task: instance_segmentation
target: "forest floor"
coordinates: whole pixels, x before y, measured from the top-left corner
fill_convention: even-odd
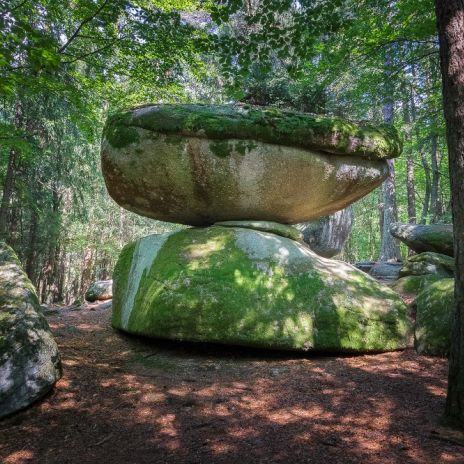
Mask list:
[[[412,350],[367,356],[327,357],[276,353],[212,346],[141,340],[113,330],[110,326],[110,311],[108,304],[87,306],[77,311],[64,307],[48,318],[62,353],[63,376],[51,394],[28,409],[0,422],[0,462],[4,464],[35,463],[112,463],[287,463],[330,463],[419,464],[464,463],[463,438],[439,426],[446,393],[446,360],[419,356]]]

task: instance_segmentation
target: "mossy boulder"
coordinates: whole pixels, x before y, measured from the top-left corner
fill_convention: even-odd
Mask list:
[[[313,251],[319,255],[327,258],[331,258],[339,254],[343,249],[345,243],[351,232],[353,221],[353,214],[351,206],[327,216],[323,217],[313,221],[296,225],[296,227],[303,235],[303,239]]]
[[[112,280],[105,280],[103,281],[97,281],[93,283],[85,293],[85,300],[90,302],[107,300],[112,298]]]
[[[279,111],[247,109],[228,106],[173,105],[154,105],[135,109],[110,117],[104,131],[101,154],[103,174],[109,193],[118,204],[141,215],[165,221],[194,225],[210,225],[216,222],[234,220],[259,220],[293,224],[318,218],[342,209],[368,193],[383,182],[388,170],[385,158],[398,155],[401,146],[391,128],[357,124],[339,119]]]
[[[169,234],[148,236],[126,246],[122,251],[114,271],[113,326],[133,334],[170,339],[219,343],[277,349],[348,352],[360,353],[401,349],[408,346],[411,326],[405,305],[397,294],[348,264],[325,259],[315,254],[305,244],[274,234],[245,228],[212,226],[207,228],[192,228]]]
[[[390,233],[395,237],[406,244],[410,248],[417,253],[427,252],[428,251],[443,254],[450,256],[454,256],[453,229],[452,224],[438,224],[422,225],[394,223],[390,228]]]
[[[405,293],[416,295],[421,291],[426,288],[431,284],[444,278],[438,275],[428,274],[424,275],[410,275],[399,278],[391,287],[395,292],[402,294],[407,294]]]
[[[445,357],[449,355],[450,349],[452,326],[454,318],[454,279],[442,279],[428,286],[420,292],[415,301],[417,314],[415,332],[416,348],[418,353],[422,354]]]
[[[432,274],[444,278],[454,276],[455,266],[455,261],[452,257],[438,253],[430,252],[424,252],[406,259],[401,268],[399,274],[400,277],[409,276],[418,276]]]
[[[28,406],[45,395],[60,377],[61,373],[60,357],[57,346],[53,338],[46,320],[41,311],[36,292],[32,284],[22,269],[18,259],[13,250],[5,244],[0,241],[0,417],[8,415]]]

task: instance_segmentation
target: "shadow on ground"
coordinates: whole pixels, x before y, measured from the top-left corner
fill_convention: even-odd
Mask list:
[[[356,357],[315,357],[220,347],[141,340],[113,331],[109,326],[109,310],[65,312],[49,317],[63,356],[64,377],[45,400],[22,412],[0,422],[0,463],[20,463],[256,463],[273,462],[288,463],[464,463],[464,448],[453,443],[436,439],[437,422],[443,409],[446,389],[446,360],[418,356],[411,351]]]

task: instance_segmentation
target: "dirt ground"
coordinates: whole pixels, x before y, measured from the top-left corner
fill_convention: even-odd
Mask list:
[[[0,464],[35,463],[136,463],[313,463],[317,464],[360,463],[400,464],[407,463],[464,463],[464,448],[459,434],[449,433],[439,425],[446,392],[446,360],[420,356],[411,350],[380,355],[339,357],[304,356],[211,346],[140,340],[115,331],[109,326],[110,309],[95,305],[77,311],[62,309],[48,318],[61,350],[63,361],[63,376],[52,393],[25,411],[0,421]]]

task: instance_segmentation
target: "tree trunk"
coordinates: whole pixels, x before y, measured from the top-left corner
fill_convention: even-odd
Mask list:
[[[424,169],[425,181],[425,192],[424,196],[422,213],[420,223],[425,224],[429,215],[430,204],[431,194],[431,180],[430,167],[427,160],[426,156],[422,149],[421,150],[420,155],[422,164]]]
[[[380,256],[380,261],[399,260],[401,257],[399,246],[396,239],[390,233],[390,227],[392,223],[397,222],[396,196],[394,160],[387,160],[389,171],[388,176],[383,185],[383,217],[382,238]],[[391,100],[384,104],[383,111],[385,124],[393,124],[394,110],[393,100],[391,98],[391,93],[386,97]],[[387,68],[391,63],[391,57],[387,57]]]
[[[440,178],[440,173],[438,167],[438,158],[437,151],[438,138],[437,134],[432,134],[431,139],[431,165],[432,171],[431,194],[431,222],[433,223],[437,222],[438,218],[440,215],[439,188]]]
[[[413,159],[412,150],[410,146],[412,140],[411,127],[411,117],[409,105],[408,100],[404,104],[404,121],[406,126],[405,135],[405,140],[409,145],[407,155],[407,200],[408,222],[412,224],[416,224],[416,211],[415,194],[414,171],[414,163]]]
[[[11,149],[9,153],[8,163],[7,170],[4,183],[3,188],[2,200],[0,206],[0,240],[6,239],[8,230],[9,216],[9,210],[13,191],[14,173],[16,162],[17,153],[15,149]]]
[[[454,232],[454,241],[456,262],[455,283],[455,317],[451,345],[449,364],[448,389],[445,413],[449,418],[464,428],[464,181],[464,30],[464,0],[435,0],[439,32],[444,105],[444,112],[447,128],[447,142],[448,146]]]
[[[34,208],[31,214],[31,221],[30,225],[28,247],[27,251],[25,271],[31,281],[36,285],[37,283],[35,278],[36,262],[36,246],[38,223],[38,217],[37,212]]]

